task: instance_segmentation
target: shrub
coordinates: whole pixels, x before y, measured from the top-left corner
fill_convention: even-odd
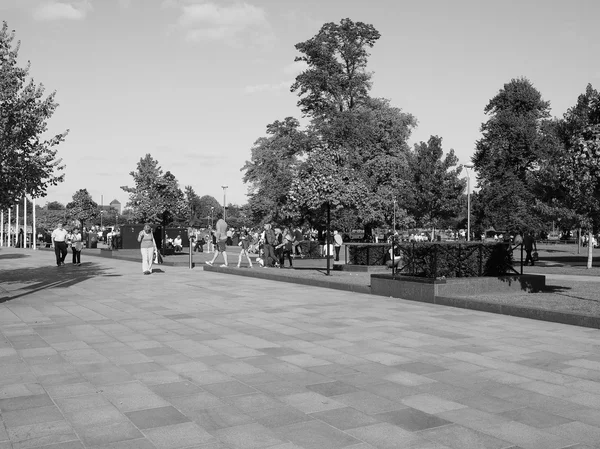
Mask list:
[[[450,242],[448,243],[401,243],[395,246],[395,254],[400,255],[402,259],[398,266],[398,272],[402,274],[432,278],[441,278],[495,276],[500,276],[515,272],[512,267],[513,259],[509,244],[503,243],[462,243]]]

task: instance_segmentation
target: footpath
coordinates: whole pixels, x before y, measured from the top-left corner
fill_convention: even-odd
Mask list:
[[[600,366],[598,330],[320,288],[166,266],[149,276],[142,276],[140,265],[115,259],[87,258],[81,266],[55,267],[52,252],[0,249],[0,286],[12,295],[0,304],[0,449],[17,448],[70,449],[390,449],[483,449],[583,449],[600,447]]]

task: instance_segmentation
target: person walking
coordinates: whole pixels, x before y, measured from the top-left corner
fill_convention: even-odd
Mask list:
[[[534,265],[534,259],[532,255],[532,251],[537,251],[537,247],[533,231],[528,231],[523,238],[523,246],[526,252],[526,256],[525,260],[524,265],[527,265],[529,261],[533,267]]]
[[[263,250],[264,254],[263,258],[264,262],[264,266],[268,267],[272,267],[277,261],[274,250],[274,246],[277,242],[276,236],[270,224],[266,223],[264,226],[265,231],[264,236]]]
[[[343,244],[343,239],[340,233],[336,230],[334,230],[334,239],[335,257],[335,261],[339,261],[339,256],[341,248]]]
[[[57,224],[57,228],[52,232],[51,237],[52,244],[54,248],[55,252],[57,266],[60,267],[65,265],[64,261],[68,253],[67,244],[67,237],[68,233],[66,229],[65,230],[64,225],[62,222]]]
[[[83,246],[83,242],[82,235],[78,228],[75,228],[71,236],[72,261],[73,265],[81,266],[81,253]]]
[[[240,241],[238,245],[242,248],[238,258],[237,268],[240,268],[241,264],[242,258],[245,255],[249,265],[249,269],[253,267],[252,262],[249,256],[250,237],[247,230],[243,230],[240,235]]]
[[[143,229],[138,235],[138,241],[140,244],[140,248],[142,259],[142,270],[144,275],[150,275],[152,272],[152,266],[154,258],[154,251],[157,249],[154,237],[152,232],[152,228],[150,224],[145,224]]]
[[[228,267],[228,261],[226,249],[227,245],[227,228],[228,226],[224,219],[221,218],[217,221],[216,226],[216,230],[214,235],[216,239],[216,244],[214,258],[210,261],[206,261],[206,264],[212,266],[219,254],[223,254],[224,264],[221,265],[221,267]]]

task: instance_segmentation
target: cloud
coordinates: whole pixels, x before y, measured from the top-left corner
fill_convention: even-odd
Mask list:
[[[59,1],[51,0],[40,4],[34,8],[33,13],[34,20],[43,21],[66,20],[83,20],[92,9],[91,1],[87,0],[79,0],[73,1],[67,0]]]
[[[243,46],[252,43],[264,46],[270,44],[273,39],[273,31],[267,19],[265,10],[261,8],[244,2],[240,2],[229,5],[220,5],[213,2],[207,2],[184,0],[168,0],[162,3],[164,7],[177,7],[180,11],[180,15],[174,27],[182,31],[186,39],[193,42],[210,41],[221,41],[234,46]]]

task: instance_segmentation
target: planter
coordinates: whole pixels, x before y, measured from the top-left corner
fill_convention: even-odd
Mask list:
[[[442,298],[490,293],[520,291],[537,292],[545,287],[545,275],[510,275],[495,277],[479,277],[436,279],[397,275],[393,279],[391,274],[371,274],[371,290],[373,294],[423,302],[436,303],[436,298]]]

